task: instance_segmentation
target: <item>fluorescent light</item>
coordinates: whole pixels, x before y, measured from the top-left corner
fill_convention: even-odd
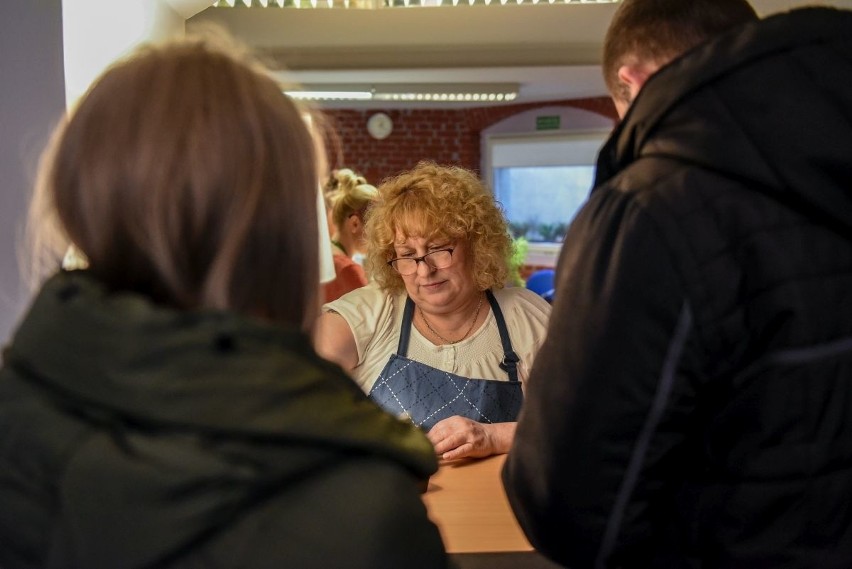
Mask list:
[[[372,100],[373,94],[368,91],[348,91],[326,90],[291,90],[284,93],[293,98],[303,100]]]
[[[461,84],[386,84],[364,85],[306,85],[299,89],[289,89],[284,92],[295,99],[325,101],[342,101],[346,100],[357,101],[391,101],[398,102],[405,101],[460,102],[471,103],[513,101],[518,95],[519,85],[514,83],[463,83]]]
[[[416,100],[462,102],[472,102],[506,100],[512,100],[517,97],[519,85],[512,83],[464,83],[460,84],[377,84],[373,86],[373,100]]]

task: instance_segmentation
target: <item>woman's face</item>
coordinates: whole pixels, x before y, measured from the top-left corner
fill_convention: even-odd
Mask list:
[[[435,269],[424,261],[417,263],[417,269],[413,274],[401,276],[409,296],[425,312],[437,314],[449,313],[465,306],[471,296],[478,293],[472,273],[468,248],[466,241],[443,238],[404,237],[398,230],[394,251],[395,258],[406,257],[421,257],[434,251],[452,248],[452,262],[447,268]]]

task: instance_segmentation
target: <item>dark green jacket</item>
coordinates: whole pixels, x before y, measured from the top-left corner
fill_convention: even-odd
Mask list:
[[[58,274],[45,285],[4,354],[0,385],[0,568],[17,569],[33,567],[101,569],[166,567],[427,568],[446,566],[446,557],[437,528],[429,521],[417,487],[437,468],[430,442],[417,429],[380,411],[341,370],[316,356],[305,334],[256,322],[227,312],[182,312],[157,306],[136,294],[109,294],[83,272]]]

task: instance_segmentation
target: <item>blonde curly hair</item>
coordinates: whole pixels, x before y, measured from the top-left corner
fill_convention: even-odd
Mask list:
[[[394,257],[398,230],[406,238],[414,236],[429,239],[463,240],[466,244],[472,261],[471,272],[478,290],[499,289],[505,285],[512,243],[506,218],[492,194],[474,173],[459,167],[438,165],[433,162],[421,162],[415,168],[381,184],[378,189],[378,199],[370,209],[366,222],[366,236],[368,249],[367,266],[372,276],[381,289],[393,292],[403,292],[405,288],[403,279],[387,262]]]

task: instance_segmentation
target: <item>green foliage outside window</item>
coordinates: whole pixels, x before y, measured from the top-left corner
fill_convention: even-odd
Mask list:
[[[512,252],[509,259],[509,269],[508,284],[516,286],[524,286],[525,284],[520,272],[522,266],[524,265],[528,250],[529,244],[525,237],[513,238],[513,243]]]

